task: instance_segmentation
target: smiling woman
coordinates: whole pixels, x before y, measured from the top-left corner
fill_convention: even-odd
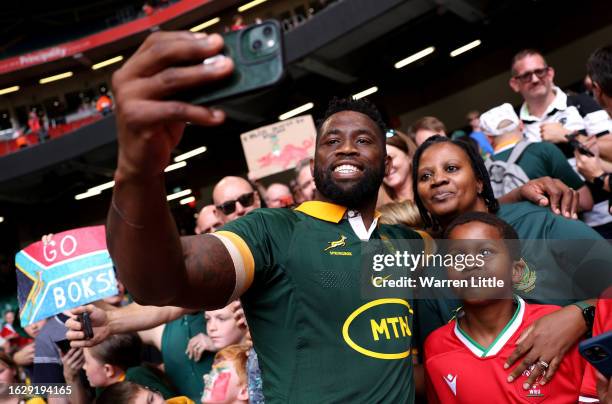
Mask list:
[[[415,200],[427,227],[434,230],[447,227],[452,220],[465,212],[489,212],[504,220],[514,228],[522,242],[522,258],[526,264],[526,275],[514,288],[536,303],[569,305],[536,321],[530,338],[526,338],[513,353],[507,363],[509,368],[520,358],[525,358],[510,374],[509,381],[516,380],[535,358],[548,363],[561,361],[566,351],[588,330],[580,310],[570,303],[598,294],[597,285],[609,285],[611,281],[609,254],[609,248],[599,235],[582,222],[555,215],[548,209],[525,202],[500,206],[494,197],[483,160],[462,143],[441,137],[433,137],[424,142],[417,151],[414,160],[413,186],[417,190]],[[426,322],[417,325],[425,337],[430,331],[443,325],[453,317],[460,302],[431,300],[421,305],[418,318]],[[543,243],[543,240],[569,240],[588,240],[589,248],[582,251],[570,251],[573,244],[587,245],[576,241]],[[528,381],[533,384],[542,371],[535,369]],[[549,370],[543,378],[547,383],[555,372]]]
[[[383,187],[389,198],[393,201],[399,202],[409,200],[413,200],[413,193],[412,182],[410,181],[412,169],[412,159],[417,147],[415,143],[406,135],[396,130],[387,131],[386,144],[387,155],[391,157],[391,167],[388,173],[383,180]]]
[[[443,228],[458,215],[470,211],[478,211],[495,213],[499,209],[499,205],[493,194],[488,174],[480,157],[465,143],[458,141],[452,141],[442,136],[434,136],[426,141],[415,153],[413,165],[413,187],[417,190],[415,201],[426,226],[438,231],[440,224]]]

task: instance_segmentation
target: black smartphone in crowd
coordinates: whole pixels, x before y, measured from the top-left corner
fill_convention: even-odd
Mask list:
[[[582,356],[602,374],[607,378],[612,378],[612,331],[608,331],[608,332],[583,341],[579,345],[579,350]]]
[[[65,355],[70,349],[70,341],[66,339],[58,341],[55,341],[55,343],[63,354]]]
[[[573,149],[578,150],[578,152],[584,155],[592,157],[595,157],[595,155],[581,143],[576,139],[577,135],[576,133],[572,133],[572,134],[565,135],[568,140],[568,142]]]
[[[91,323],[90,316],[89,318],[89,313],[85,312],[78,315],[77,319],[82,325],[82,330],[84,333],[84,338],[87,340],[93,338],[93,329]]]
[[[268,20],[258,24],[250,26],[243,29],[223,34],[224,42],[224,48],[221,53],[233,60],[234,70],[231,76],[214,83],[209,83],[200,87],[196,87],[178,94],[178,98],[194,104],[207,104],[233,98],[270,87],[281,81],[285,72],[283,45],[283,34],[278,21]],[[210,63],[215,59],[215,55],[201,63]]]

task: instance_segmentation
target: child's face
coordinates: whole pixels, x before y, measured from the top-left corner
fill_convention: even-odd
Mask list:
[[[247,402],[248,398],[248,394],[246,384],[242,382],[236,372],[233,362],[229,361],[223,361],[215,364],[210,373],[204,376],[205,387],[201,402],[204,404],[217,404],[226,403]]]
[[[230,345],[237,344],[241,342],[245,335],[246,329],[239,327],[235,319],[232,309],[227,306],[227,307],[217,310],[205,312],[207,334],[211,339],[216,350],[220,350]]]
[[[93,387],[105,387],[112,384],[112,380],[108,373],[108,367],[106,366],[93,356],[90,348],[84,348],[84,357],[85,363],[83,366],[90,384]]]
[[[37,322],[31,324],[25,327],[24,328],[24,329],[29,336],[33,338],[36,338],[46,323],[47,319],[44,319]]]
[[[470,283],[468,288],[455,288],[455,292],[465,301],[472,303],[483,302],[492,299],[510,298],[512,294],[512,286],[516,276],[517,263],[511,257],[507,245],[499,231],[495,226],[475,221],[456,226],[449,235],[449,250],[450,254],[468,254],[481,257],[477,265],[460,270],[448,269],[449,279],[456,280],[466,280]],[[488,283],[484,283],[488,286],[480,286],[479,279],[487,280],[494,279],[503,282],[503,286],[493,286]]]

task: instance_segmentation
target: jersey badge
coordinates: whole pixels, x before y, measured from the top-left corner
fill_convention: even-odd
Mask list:
[[[457,395],[456,391],[457,375],[453,375],[449,374],[447,376],[443,377],[446,383],[449,387],[453,393],[454,397],[455,396]]]
[[[327,247],[322,251],[326,251],[335,249],[341,247],[345,247],[347,238],[345,235],[341,235],[339,240],[331,241],[327,243]],[[347,251],[329,251],[329,255],[351,256],[353,252]]]

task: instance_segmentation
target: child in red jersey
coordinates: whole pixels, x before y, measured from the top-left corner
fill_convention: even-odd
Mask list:
[[[432,333],[425,342],[425,364],[428,399],[430,403],[471,403],[484,402],[507,403],[537,403],[556,404],[577,402],[585,363],[578,353],[577,346],[572,347],[558,366],[555,376],[548,384],[542,384],[542,377],[526,390],[522,386],[535,366],[547,368],[551,365],[540,359],[521,375],[521,379],[511,384],[507,380],[507,371],[503,365],[515,347],[516,342],[523,330],[540,317],[559,309],[557,306],[528,304],[519,297],[512,294],[512,284],[520,280],[524,266],[520,254],[520,246],[516,232],[510,225],[493,215],[480,212],[470,212],[456,218],[446,229],[445,238],[450,239],[449,248],[450,254],[463,254],[480,255],[479,267],[473,266],[462,271],[449,270],[449,279],[469,282],[467,286],[455,289],[464,304],[456,319]],[[472,286],[479,285],[478,280],[495,278],[496,287]]]

